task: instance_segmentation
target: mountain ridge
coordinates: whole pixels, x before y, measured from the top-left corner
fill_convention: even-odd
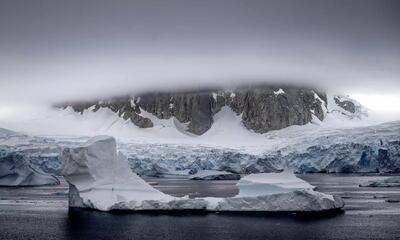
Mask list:
[[[350,98],[342,96],[335,96],[329,101],[326,93],[317,89],[288,86],[253,86],[238,88],[234,90],[211,89],[194,91],[170,92],[150,92],[133,96],[129,95],[94,101],[68,102],[57,105],[57,107],[65,108],[70,107],[76,112],[84,113],[87,109],[95,112],[102,108],[109,109],[125,120],[129,120],[140,128],[154,128],[154,122],[148,117],[148,113],[159,119],[167,119],[174,118],[176,127],[194,135],[202,135],[210,129],[214,122],[214,116],[225,106],[229,107],[240,117],[243,124],[247,129],[259,133],[264,133],[285,128],[294,125],[304,125],[313,121],[313,117],[323,122],[328,112],[328,104],[334,105],[333,110],[351,118],[360,116],[362,106]]]

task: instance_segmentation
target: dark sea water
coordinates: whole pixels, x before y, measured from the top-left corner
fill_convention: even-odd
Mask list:
[[[123,212],[111,213],[83,210],[68,211],[67,194],[67,186],[64,180],[61,186],[51,187],[17,188],[0,188],[0,239],[135,239],[238,239],[242,240],[253,239],[400,239],[400,202],[387,202],[388,199],[395,200],[400,200],[400,188],[359,188],[358,183],[384,178],[379,176],[333,175],[314,174],[299,176],[317,186],[319,191],[339,195],[344,198],[346,205],[343,213],[319,215],[243,213],[176,213],[129,213]],[[164,192],[178,196],[188,195],[192,197],[209,196],[234,196],[237,192],[234,181],[192,181],[177,177],[161,179],[145,179],[150,182],[157,182],[156,187]]]

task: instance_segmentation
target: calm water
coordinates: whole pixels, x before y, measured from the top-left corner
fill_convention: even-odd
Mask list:
[[[305,216],[289,214],[284,215],[276,214],[218,214],[214,213],[204,214],[187,213],[183,214],[173,213],[169,214],[119,213],[114,214],[92,211],[68,211],[67,194],[67,186],[64,181],[61,186],[51,187],[21,188],[0,188],[0,239],[239,239],[243,240],[250,239],[400,239],[400,203],[388,203],[388,199],[400,200],[400,188],[359,188],[358,183],[384,178],[377,176],[335,175],[324,175],[316,174],[299,176],[317,186],[320,191],[339,195],[343,197],[346,203],[345,213],[327,216]],[[232,196],[236,194],[235,181],[192,181],[181,178],[167,178],[165,179],[145,179],[150,182],[158,182],[155,186],[164,192],[178,196],[188,195],[192,197],[209,196]]]

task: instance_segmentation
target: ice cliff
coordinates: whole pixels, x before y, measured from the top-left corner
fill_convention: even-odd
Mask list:
[[[400,172],[400,122],[393,122],[373,126],[353,128],[334,129],[316,125],[297,126],[260,135],[254,133],[247,135],[242,132],[233,132],[238,135],[228,135],[224,132],[218,133],[222,135],[207,135],[193,138],[188,136],[178,143],[164,143],[159,139],[153,139],[160,142],[143,142],[139,139],[127,139],[119,138],[118,149],[127,157],[131,169],[140,176],[162,176],[168,174],[188,174],[189,171],[214,170],[243,174],[270,172],[279,172],[285,168],[289,168],[298,173],[313,173],[317,172],[336,173],[356,173],[365,172],[396,173]],[[47,173],[59,174],[61,163],[58,157],[64,147],[75,147],[86,141],[89,137],[76,137],[48,136],[44,137],[15,133],[0,137],[0,149],[5,155],[14,153],[24,156],[35,167]],[[230,144],[232,140],[240,141],[240,145]],[[213,136],[218,136],[222,141],[216,141]]]
[[[342,208],[344,204],[340,198],[314,191],[307,186],[302,189],[295,180],[294,184],[297,189],[289,192],[290,186],[284,191],[259,191],[260,187],[258,182],[251,195],[243,194],[230,198],[200,198],[190,199],[186,197],[178,198],[163,193],[153,188],[130,170],[126,159],[122,154],[117,153],[116,142],[114,138],[105,136],[97,136],[78,147],[64,149],[61,158],[63,163],[62,174],[70,185],[69,200],[70,207],[90,208],[105,211],[118,209],[131,210],[193,210],[216,211],[322,211]],[[282,176],[279,182],[284,185],[286,176]],[[253,188],[248,180],[246,189]],[[279,175],[275,175],[273,179],[277,179]],[[271,183],[265,189],[270,189]],[[242,184],[238,184],[239,189]]]
[[[61,182],[54,176],[44,173],[38,170],[31,166],[29,162],[24,156],[14,153],[6,153],[0,150],[0,186],[29,186],[52,185],[57,185]]]

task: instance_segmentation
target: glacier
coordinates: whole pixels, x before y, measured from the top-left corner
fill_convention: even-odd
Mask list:
[[[286,185],[296,186],[297,190],[271,193],[260,192],[259,194],[252,193],[251,195],[242,194],[231,198],[215,198],[211,197],[203,198],[174,197],[163,193],[152,187],[129,169],[127,160],[122,153],[117,152],[117,145],[114,137],[102,136],[97,136],[74,148],[65,148],[62,153],[61,158],[63,164],[61,172],[69,184],[70,188],[69,195],[69,207],[98,209],[102,211],[119,210],[192,210],[213,211],[291,211],[297,212],[337,210],[343,207],[344,203],[340,198],[314,191],[305,184],[306,188],[301,188],[298,182],[302,180],[292,181],[297,177],[293,176],[286,178],[287,172],[284,176],[274,175],[274,179],[280,179],[281,184],[285,185],[285,178],[289,180]],[[260,184],[260,180],[269,175],[248,177],[248,184],[251,179],[259,181],[254,184]],[[242,185],[238,184],[239,190]],[[269,181],[268,185],[273,184]]]
[[[57,177],[52,175],[46,174],[39,170],[32,167],[27,159],[23,156],[18,154],[12,153],[5,153],[0,150],[0,186],[35,186],[52,185],[56,185],[61,184]]]
[[[54,185],[58,185],[60,183],[57,177],[43,172],[37,165],[32,164],[26,152],[17,151],[9,148],[16,144],[21,147],[24,145],[29,152],[32,146],[28,136],[9,130],[0,127],[0,186],[31,186]],[[36,148],[40,152],[40,148]]]
[[[228,135],[228,141],[234,139],[242,140],[241,144],[220,145],[211,140],[214,135],[197,137],[191,141],[177,142],[145,142],[140,139],[130,138],[119,138],[117,145],[118,149],[127,157],[131,169],[140,176],[155,176],[160,177],[170,174],[186,174],[190,171],[210,170],[225,171],[240,174],[279,172],[285,169],[290,169],[297,173],[314,173],[318,172],[329,173],[400,173],[400,121],[381,124],[354,128],[333,128],[315,124],[311,124],[304,126],[295,126],[261,135],[252,136],[250,132],[235,139],[233,135]],[[0,136],[0,151],[7,153],[17,153],[28,159],[33,166],[47,173],[60,175],[61,162],[59,158],[64,147],[76,147],[90,138],[85,136],[41,136],[3,130]],[[213,128],[205,134],[213,134]],[[219,123],[215,123],[212,127],[218,127]],[[211,138],[210,142],[205,141]]]

